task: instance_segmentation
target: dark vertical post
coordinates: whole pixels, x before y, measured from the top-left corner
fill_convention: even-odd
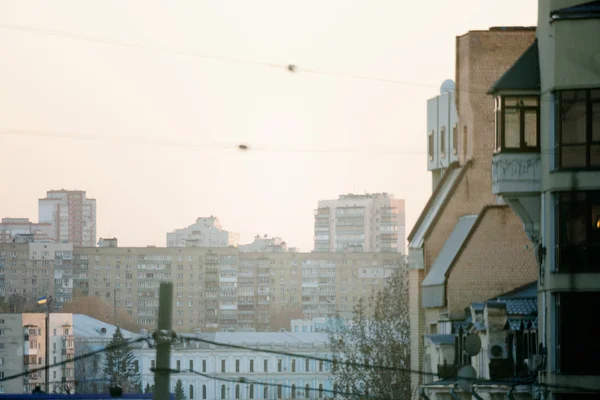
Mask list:
[[[157,349],[155,379],[155,383],[154,400],[169,400],[170,394],[170,357],[172,341],[172,316],[173,294],[173,287],[172,283],[164,283],[160,283],[159,302],[158,329],[156,333],[156,343]]]

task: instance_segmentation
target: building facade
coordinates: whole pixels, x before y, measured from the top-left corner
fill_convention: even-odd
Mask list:
[[[36,223],[32,222],[27,218],[2,218],[0,225],[0,243],[10,243],[18,240],[18,236],[29,236],[31,241],[40,242],[55,242],[53,225],[49,223]]]
[[[374,193],[361,195],[353,194],[341,195],[335,200],[325,200],[319,201],[317,211],[315,209],[314,252],[396,252],[405,253],[405,203],[403,199],[395,199],[393,195],[386,193]]]
[[[278,252],[295,251],[295,248],[288,248],[287,243],[278,237],[269,237],[265,234],[262,238],[259,234],[255,236],[253,242],[247,244],[239,245],[238,247],[239,251],[244,252]]]
[[[188,339],[176,344],[171,351],[171,368],[180,372],[171,374],[171,384],[173,393],[177,379],[182,380],[186,397],[191,400],[212,399],[216,400],[253,399],[319,399],[332,398],[332,385],[330,381],[330,367],[329,363],[301,357],[331,358],[331,354],[327,343],[327,334],[317,333],[262,332],[244,333],[238,332],[230,333],[198,333],[186,336]],[[150,370],[156,366],[156,349],[145,344],[137,351],[142,377],[143,387],[154,385],[154,373]],[[264,348],[270,351],[296,354],[300,357],[205,344],[194,340],[197,338],[222,343],[258,348]],[[232,382],[241,377],[245,378],[246,383]]]
[[[198,218],[195,223],[185,228],[179,229],[167,234],[167,247],[226,247],[231,246],[236,247],[239,243],[240,238],[239,233],[235,233],[223,230],[220,222],[217,217],[211,216],[204,218]]]
[[[249,330],[264,331],[274,329],[273,322],[280,319],[280,328],[289,328],[289,319],[323,317],[339,312],[349,314],[361,297],[367,297],[383,286],[394,270],[404,266],[404,256],[399,253],[337,253],[241,252],[234,248],[211,249],[196,247],[172,248],[70,247],[66,244],[30,244],[0,244],[0,292],[7,303],[22,298],[26,304],[34,304],[36,298],[45,295],[54,295],[56,310],[71,299],[75,289],[85,296],[95,296],[118,308],[125,309],[141,326],[156,327],[158,311],[158,291],[161,280],[174,283],[174,300],[173,323],[177,330],[190,332],[195,328],[217,331],[228,330]]]
[[[96,245],[96,200],[86,197],[86,191],[70,190],[52,190],[47,192],[47,197],[38,200],[39,216],[39,223],[52,224],[55,241],[59,243],[71,243],[75,246],[79,247],[83,246],[88,247],[92,247]]]
[[[456,39],[456,86],[453,92],[451,82],[445,82],[440,97],[428,101],[428,168],[432,171],[433,193],[408,237],[409,291],[411,334],[411,369],[433,373],[432,366],[424,364],[425,335],[454,334],[449,323],[464,318],[464,309],[474,302],[494,297],[535,280],[537,267],[532,249],[518,219],[504,202],[493,194],[490,179],[490,165],[494,150],[494,115],[490,108],[493,104],[486,91],[510,66],[534,40],[535,32],[534,28],[492,28],[486,31],[471,31]],[[413,393],[418,393],[417,388],[423,381],[422,375],[412,374]],[[457,119],[452,116],[456,107]]]
[[[600,348],[594,334],[600,327],[597,318],[582,318],[581,309],[593,310],[600,305],[600,278],[598,274],[600,239],[600,73],[597,60],[600,44],[595,38],[600,26],[600,5],[597,1],[552,0],[539,2],[536,40],[488,92],[494,96],[497,117],[496,134],[496,153],[491,161],[493,191],[505,200],[519,217],[536,253],[539,270],[538,304],[540,309],[539,334],[540,362],[534,364],[541,394],[547,399],[594,398],[600,388],[600,370],[597,360],[600,355]]]
[[[73,321],[72,314],[51,313],[49,317],[49,327],[46,326],[46,315],[41,313],[22,313],[6,314],[2,313],[0,317],[0,376],[6,377],[32,371],[22,377],[9,380],[0,383],[0,392],[9,393],[29,393],[37,386],[52,392],[63,393],[67,390],[74,390],[74,362],[67,362],[73,359],[75,352],[73,332]],[[66,363],[51,368],[48,372],[48,384],[47,386],[45,372],[36,370],[61,362]],[[49,343],[48,358],[46,356],[46,343]]]

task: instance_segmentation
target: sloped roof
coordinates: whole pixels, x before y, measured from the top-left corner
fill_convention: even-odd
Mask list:
[[[454,345],[456,336],[451,334],[427,334],[423,336],[433,344],[436,345]]]
[[[212,342],[253,347],[287,346],[294,347],[308,347],[314,344],[319,345],[326,346],[328,342],[328,333],[318,332],[307,333],[303,332],[294,333],[290,332],[218,332],[214,333],[184,334],[180,335],[191,340],[197,338]],[[210,347],[209,343],[198,342],[198,347]]]
[[[429,272],[423,281],[422,286],[432,286],[444,284],[446,277],[446,273],[451,265],[476,221],[479,215],[467,215],[460,217],[453,230],[444,244],[432,266]]]
[[[116,326],[96,319],[83,314],[73,314],[73,332],[74,336],[84,339],[106,340],[110,340],[116,330]],[[125,338],[133,338],[133,339],[141,337],[140,335],[121,328],[121,330]],[[102,331],[104,327],[105,331]]]
[[[539,60],[538,43],[536,39],[533,43],[517,60],[494,84],[489,90],[487,94],[493,94],[504,91],[540,91],[540,77]]]
[[[409,247],[416,248],[422,247],[425,236],[430,227],[431,223],[436,220],[437,217],[442,210],[446,201],[451,194],[454,187],[461,173],[466,167],[461,167],[456,163],[452,163],[449,167],[436,188],[432,194],[418,219],[407,238],[409,242]]]

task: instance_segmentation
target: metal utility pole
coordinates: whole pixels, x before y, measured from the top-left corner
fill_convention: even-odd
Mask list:
[[[171,347],[173,335],[172,328],[173,283],[161,283],[159,293],[159,303],[158,326],[155,338],[157,348],[156,361],[154,400],[169,400],[170,394],[170,361]]]
[[[45,328],[45,390],[48,395],[50,392],[50,344],[50,313],[53,300],[52,296],[48,296],[46,303]]]
[[[117,290],[115,287],[114,292],[113,299],[114,311],[114,315],[115,323],[118,324],[117,315],[117,300],[116,298],[117,294]]]

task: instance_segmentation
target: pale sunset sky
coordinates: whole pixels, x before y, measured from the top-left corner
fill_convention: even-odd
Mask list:
[[[391,0],[260,0],[248,1],[0,0],[0,169],[2,173],[0,217],[25,217],[38,221],[37,202],[50,189],[81,189],[97,200],[97,237],[118,237],[120,246],[165,245],[165,232],[190,225],[199,217],[217,215],[227,230],[241,233],[242,242],[250,242],[255,234],[278,236],[305,252],[312,249],[313,213],[319,199],[336,198],[340,193],[388,192],[406,200],[408,234],[431,193],[431,178],[426,169],[426,100],[438,94],[442,81],[455,75],[455,36],[495,26],[534,26],[537,22],[536,0],[437,0],[424,2]],[[283,65],[295,64],[299,71],[290,74]],[[246,153],[236,149],[241,142],[251,147]]]

